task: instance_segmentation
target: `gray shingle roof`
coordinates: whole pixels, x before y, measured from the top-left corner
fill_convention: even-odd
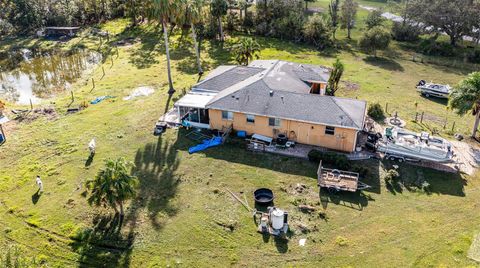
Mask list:
[[[219,92],[232,86],[266,69],[262,68],[252,67],[246,66],[238,66],[227,70],[213,77],[207,79],[195,85],[193,88],[198,89]]]
[[[231,111],[281,118],[333,126],[358,129],[362,129],[366,106],[366,102],[357,100],[310,94],[306,94],[279,90],[273,91],[273,95],[270,95],[270,88],[264,80],[258,80],[250,85],[229,94],[219,99],[214,100],[206,106],[209,108]]]

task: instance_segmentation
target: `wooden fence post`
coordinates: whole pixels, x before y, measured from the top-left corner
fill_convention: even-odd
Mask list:
[[[421,121],[419,122],[423,123],[424,114],[423,110],[421,116]]]
[[[74,94],[72,89],[71,94],[72,104],[74,101]]]
[[[385,109],[385,113],[388,114],[388,102],[386,102]]]
[[[105,75],[105,70],[103,64],[102,67],[102,73],[103,73],[102,78],[102,80]]]
[[[30,105],[32,111],[33,109],[33,105],[31,97],[29,101],[30,101]]]
[[[416,112],[415,117],[415,121],[413,122],[417,122],[418,116],[418,112]]]
[[[452,132],[454,132],[456,122],[454,121],[452,125]]]

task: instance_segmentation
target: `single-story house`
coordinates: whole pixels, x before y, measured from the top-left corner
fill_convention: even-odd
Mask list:
[[[175,108],[184,125],[201,128],[216,129],[232,126],[234,130],[275,138],[279,134],[284,134],[290,139],[299,143],[320,146],[340,151],[353,152],[356,147],[358,133],[364,129],[364,125],[366,110],[366,101],[328,96],[324,95],[331,71],[325,67],[274,60],[257,60],[246,66],[220,66],[209,74],[205,79],[194,86],[191,91],[174,104]]]

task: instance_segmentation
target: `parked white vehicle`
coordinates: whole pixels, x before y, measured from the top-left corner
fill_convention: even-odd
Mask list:
[[[428,98],[429,97],[448,98],[451,90],[451,88],[449,85],[445,85],[432,83],[427,83],[423,80],[422,80],[416,85],[417,91],[421,92],[421,94]]]
[[[427,132],[417,133],[411,132],[398,128],[387,128],[382,138],[377,141],[377,151],[384,153],[388,159],[403,161],[411,159],[412,160],[422,160],[440,163],[446,163],[453,162],[453,158],[454,154],[452,150],[452,144],[443,138],[432,136]]]

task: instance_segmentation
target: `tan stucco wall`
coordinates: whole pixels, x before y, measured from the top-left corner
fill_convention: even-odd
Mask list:
[[[320,146],[341,151],[352,152],[355,150],[355,146],[357,131],[353,129],[335,128],[335,135],[329,135],[325,134],[325,126],[323,125],[314,124],[282,119],[280,127],[278,129],[279,133],[286,133],[290,139],[300,143]],[[274,128],[268,125],[268,117],[260,116],[255,116],[255,124],[247,123],[245,114],[239,113],[234,113],[233,120],[226,120],[222,119],[222,112],[219,110],[209,110],[210,124],[211,129],[222,129],[222,127],[227,127],[233,124],[233,128],[236,130],[241,130],[245,131],[250,135],[254,133],[270,137],[274,137]]]

